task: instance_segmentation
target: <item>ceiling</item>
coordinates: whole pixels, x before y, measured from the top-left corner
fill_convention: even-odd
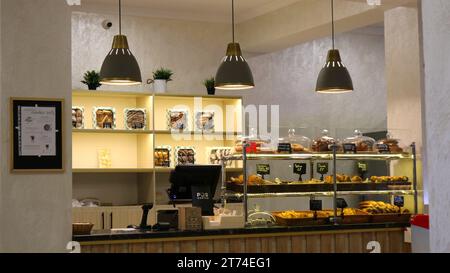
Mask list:
[[[178,19],[217,22],[229,22],[231,14],[231,0],[122,0],[123,10],[124,14]],[[238,22],[245,21],[295,3],[303,0],[235,0],[236,20]],[[113,13],[117,12],[118,0],[81,0],[81,7],[75,7],[74,9],[80,11]]]

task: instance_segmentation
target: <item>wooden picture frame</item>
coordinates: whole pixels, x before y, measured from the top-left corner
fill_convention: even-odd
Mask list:
[[[64,172],[65,168],[64,149],[64,121],[65,117],[64,112],[65,99],[39,98],[10,98],[10,132],[11,136],[10,167],[11,172]]]

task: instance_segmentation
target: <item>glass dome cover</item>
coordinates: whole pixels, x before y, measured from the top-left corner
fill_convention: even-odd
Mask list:
[[[375,143],[375,139],[362,135],[364,134],[358,129],[354,131],[354,135],[350,137],[345,138],[343,144],[355,144],[356,148],[356,151],[361,152],[373,151],[373,147]]]
[[[390,153],[401,153],[404,151],[399,145],[400,140],[395,138],[389,133],[387,133],[385,139],[382,139],[376,142],[374,149],[379,152],[386,152],[384,147],[387,146],[389,150]]]
[[[248,145],[247,151],[251,153],[273,152],[274,150],[272,147],[271,142],[269,137],[258,136],[257,131],[255,128],[251,128],[249,132],[249,135],[245,136],[241,136],[235,143],[234,150],[235,153],[242,153],[243,148],[243,144],[245,141]]]
[[[311,146],[311,139],[305,136],[300,135],[296,135],[296,133],[295,129],[289,129],[288,133],[288,137],[280,138],[279,143],[287,143],[291,144],[292,153],[306,153],[310,152]]]
[[[322,130],[322,134],[321,137],[318,138],[313,141],[312,146],[312,150],[316,152],[327,152],[332,151],[331,145],[336,144],[337,144],[337,141],[333,138],[329,136],[329,132],[327,129],[323,129],[325,130]]]

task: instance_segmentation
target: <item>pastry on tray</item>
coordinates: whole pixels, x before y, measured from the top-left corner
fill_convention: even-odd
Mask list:
[[[408,182],[409,180],[410,179],[406,176],[371,176],[370,179],[371,182],[378,183],[399,182]]]
[[[362,211],[372,214],[380,214],[399,213],[409,213],[408,209],[403,209],[388,203],[383,202],[379,201],[362,201],[364,202],[360,202],[359,207]]]
[[[354,176],[353,178],[350,178],[350,176],[343,174],[337,174],[336,177],[336,181],[340,183],[351,182],[362,182],[362,179],[361,177],[360,179],[361,181],[354,181],[351,179],[358,179]],[[325,183],[333,183],[333,175],[330,175],[325,177]]]
[[[257,175],[250,175],[248,178],[247,184],[250,185],[263,185],[267,184],[268,181],[264,180],[261,176]],[[244,179],[243,175],[241,175],[237,178],[233,177],[231,177],[231,182],[242,185],[244,183]]]
[[[314,216],[314,212],[312,211],[297,211],[289,210],[291,211],[286,211],[273,213],[278,217],[288,219],[296,219],[313,218]],[[325,218],[329,217],[328,213],[324,211],[317,211],[317,217],[320,218]]]

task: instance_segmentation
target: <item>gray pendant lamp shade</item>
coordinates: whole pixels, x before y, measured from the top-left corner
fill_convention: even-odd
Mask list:
[[[245,59],[242,55],[239,43],[229,43],[228,46],[227,53],[222,62],[217,72],[215,79],[215,84],[217,89],[230,90],[235,90],[250,89],[254,87],[254,82],[252,73],[248,64]]]
[[[101,80],[100,83],[107,85],[137,85],[142,83],[141,72],[137,62],[130,50],[126,36],[121,34],[121,0],[119,0],[119,35],[114,36],[112,48],[106,57],[101,68],[100,75]]]
[[[250,89],[255,86],[253,76],[250,68],[247,62],[243,56],[239,43],[236,43],[234,37],[234,0],[232,0],[232,36],[233,42],[228,44],[226,55],[222,60],[222,62],[218,69],[215,79],[215,88],[223,90],[237,90]]]
[[[325,65],[320,72],[318,78],[316,87],[316,91],[322,93],[342,93],[349,92],[353,91],[353,85],[351,77],[346,67],[342,64],[340,54],[338,50],[334,49],[328,52],[327,61]]]
[[[324,66],[321,70],[318,77],[316,87],[316,92],[321,93],[330,93],[334,94],[341,93],[351,92],[354,90],[352,80],[350,75],[347,69],[343,64],[340,55],[339,50],[335,49],[335,41],[334,18],[334,0],[331,0],[332,26],[332,49],[328,53],[326,62]]]

